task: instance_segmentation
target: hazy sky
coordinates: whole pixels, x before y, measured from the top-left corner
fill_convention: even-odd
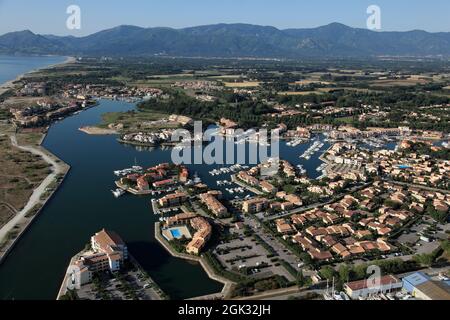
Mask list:
[[[293,28],[314,27],[334,22],[339,22],[355,27],[366,27],[367,16],[366,10],[369,5],[375,4],[381,8],[382,18],[382,31],[401,31],[419,29],[435,32],[442,31],[450,32],[450,0],[291,0],[126,0],[68,0],[0,0],[0,34],[8,32],[28,29],[36,33],[81,36],[119,25],[128,24],[146,27],[162,26],[179,28],[183,27],[217,23],[234,23],[238,22],[274,26],[280,28]],[[81,8],[81,30],[70,30],[66,28],[67,15],[66,10],[68,6],[75,4]]]

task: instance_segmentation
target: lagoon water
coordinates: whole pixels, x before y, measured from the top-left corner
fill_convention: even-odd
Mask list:
[[[23,299],[55,299],[71,256],[80,251],[89,240],[91,235],[103,228],[114,230],[127,242],[131,253],[149,273],[162,289],[175,299],[182,299],[221,291],[222,285],[210,279],[199,265],[171,257],[154,238],[154,223],[158,218],[151,210],[151,197],[138,197],[127,195],[115,200],[110,190],[115,188],[113,171],[129,167],[136,162],[145,167],[171,161],[171,150],[139,148],[118,143],[115,136],[90,136],[78,131],[79,127],[100,123],[102,113],[133,110],[135,105],[126,102],[101,100],[99,106],[70,117],[52,125],[44,142],[45,147],[71,166],[71,170],[61,186],[0,267],[0,300]],[[15,79],[18,75],[64,61],[65,57],[18,57],[0,56],[0,84]],[[320,153],[315,153],[310,160],[298,159],[300,155],[310,146],[311,142],[292,147],[280,142],[280,156],[294,165],[302,164],[310,178],[317,178],[321,173],[315,170],[322,163],[319,159]],[[222,190],[228,199],[236,196],[226,192],[225,187],[217,187],[216,180],[229,180],[229,174],[213,177],[207,173],[224,165],[189,165],[190,173],[198,173],[202,180],[212,188]],[[326,142],[322,150],[330,146]]]
[[[69,261],[71,256],[82,249],[89,240],[92,234],[104,228],[115,230],[127,243],[132,254],[172,298],[184,298],[221,291],[221,285],[209,279],[201,267],[172,257],[157,243],[153,236],[156,217],[151,211],[150,198],[126,196],[116,200],[110,191],[113,187],[114,176],[113,170],[128,167],[133,164],[135,157],[138,162],[149,166],[170,160],[170,153],[159,150],[151,152],[140,152],[131,147],[125,147],[117,142],[115,136],[89,136],[77,130],[80,126],[98,123],[103,112],[124,111],[134,108],[132,104],[121,102],[103,101],[99,106],[66,119],[52,126],[44,142],[44,146],[73,167],[65,181],[25,235],[20,240],[0,268],[0,299],[55,299]]]
[[[0,55],[0,84],[13,80],[22,74],[35,70],[64,62],[66,59],[65,57],[53,56],[34,56],[30,57],[18,56],[10,56]]]
[[[54,196],[25,234],[18,242],[11,253],[0,267],[0,299],[55,299],[69,261],[71,256],[80,251],[89,240],[91,235],[103,228],[114,230],[120,235],[128,245],[131,253],[149,273],[152,277],[172,298],[181,299],[218,292],[223,285],[209,279],[200,266],[170,256],[154,238],[154,223],[159,218],[152,213],[150,202],[151,197],[138,197],[127,195],[115,200],[110,190],[114,187],[114,170],[128,168],[136,162],[143,167],[153,166],[159,163],[171,161],[171,151],[158,149],[144,150],[118,143],[115,136],[89,136],[79,131],[78,127],[100,123],[101,115],[106,112],[133,110],[135,106],[127,102],[101,100],[99,106],[70,117],[52,125],[44,142],[43,146],[73,167]],[[308,162],[298,157],[311,143],[303,144],[293,148],[280,143],[280,156],[295,165],[302,163],[312,179],[321,174],[315,170],[321,162],[318,158],[321,153],[316,153]],[[223,187],[216,187],[216,181],[229,179],[229,176],[211,177],[208,172],[223,165],[189,165],[190,172],[195,172],[211,187],[225,191]]]

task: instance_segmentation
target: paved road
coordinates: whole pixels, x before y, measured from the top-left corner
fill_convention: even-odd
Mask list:
[[[291,297],[295,297],[300,299],[311,293],[315,293],[322,296],[325,291],[326,290],[318,289],[303,290],[295,286],[296,287],[292,287],[286,288],[273,290],[261,293],[262,294],[252,295],[254,296],[236,298],[235,300],[286,300]]]
[[[295,298],[300,300],[305,299],[308,294],[310,294],[314,293],[320,296],[319,300],[323,299],[323,295],[325,292],[325,290],[321,290],[317,289],[318,290],[310,290],[298,292],[291,293],[289,292],[284,292],[286,293],[281,292],[275,296],[265,297],[264,296],[258,299],[263,300],[283,300],[281,301],[287,300],[290,298]]]
[[[52,166],[52,171],[43,181],[33,192],[28,202],[23,209],[16,214],[13,218],[0,229],[0,241],[17,225],[34,206],[40,202],[40,198],[45,192],[47,187],[54,181],[58,174],[63,173],[63,167],[58,163],[51,157],[46,153],[37,147],[29,146],[19,146],[15,135],[11,135],[11,142],[13,146],[25,151],[41,156],[44,160]]]
[[[450,193],[450,191],[448,190],[441,189],[429,187],[427,186],[409,183],[401,182],[390,179],[386,179],[387,181],[388,182],[399,185],[415,188],[421,189],[434,192],[438,192],[448,194]]]

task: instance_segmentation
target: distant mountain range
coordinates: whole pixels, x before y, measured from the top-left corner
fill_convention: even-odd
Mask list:
[[[13,32],[0,36],[0,54],[45,54],[78,55],[137,56],[159,55],[197,57],[246,57],[279,58],[330,57],[407,56],[450,56],[450,32],[433,33],[417,30],[406,32],[376,32],[365,29],[353,28],[336,22],[322,27],[303,29],[289,29],[281,30],[274,27],[243,24],[217,24],[180,29],[164,28],[144,28],[125,25],[102,31],[84,37],[41,35],[28,31]]]

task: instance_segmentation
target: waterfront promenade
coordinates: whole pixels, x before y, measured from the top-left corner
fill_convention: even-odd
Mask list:
[[[166,300],[167,296],[151,277],[147,274],[138,262],[130,253],[128,257],[130,262],[138,271],[128,271],[127,275],[133,278],[135,282],[139,289],[145,291],[146,295],[147,296],[145,300]],[[60,288],[57,295],[56,300],[61,300],[64,295],[68,292],[67,284],[69,283],[69,277],[72,275],[66,272]],[[91,296],[93,293],[91,284],[87,284],[80,289],[83,293],[82,299],[87,298],[83,295],[87,295]],[[80,257],[85,251],[82,251],[73,256],[70,261],[69,266],[74,264]],[[94,299],[95,297],[89,297],[90,299]],[[147,288],[146,285],[151,285]],[[135,276],[139,274],[139,277]],[[141,280],[145,278],[147,280]],[[77,293],[79,292],[77,289]]]
[[[236,184],[245,189],[257,195],[263,195],[265,194],[261,191],[255,188],[250,186],[239,180],[236,176],[237,175],[232,175],[231,177],[231,181]]]

